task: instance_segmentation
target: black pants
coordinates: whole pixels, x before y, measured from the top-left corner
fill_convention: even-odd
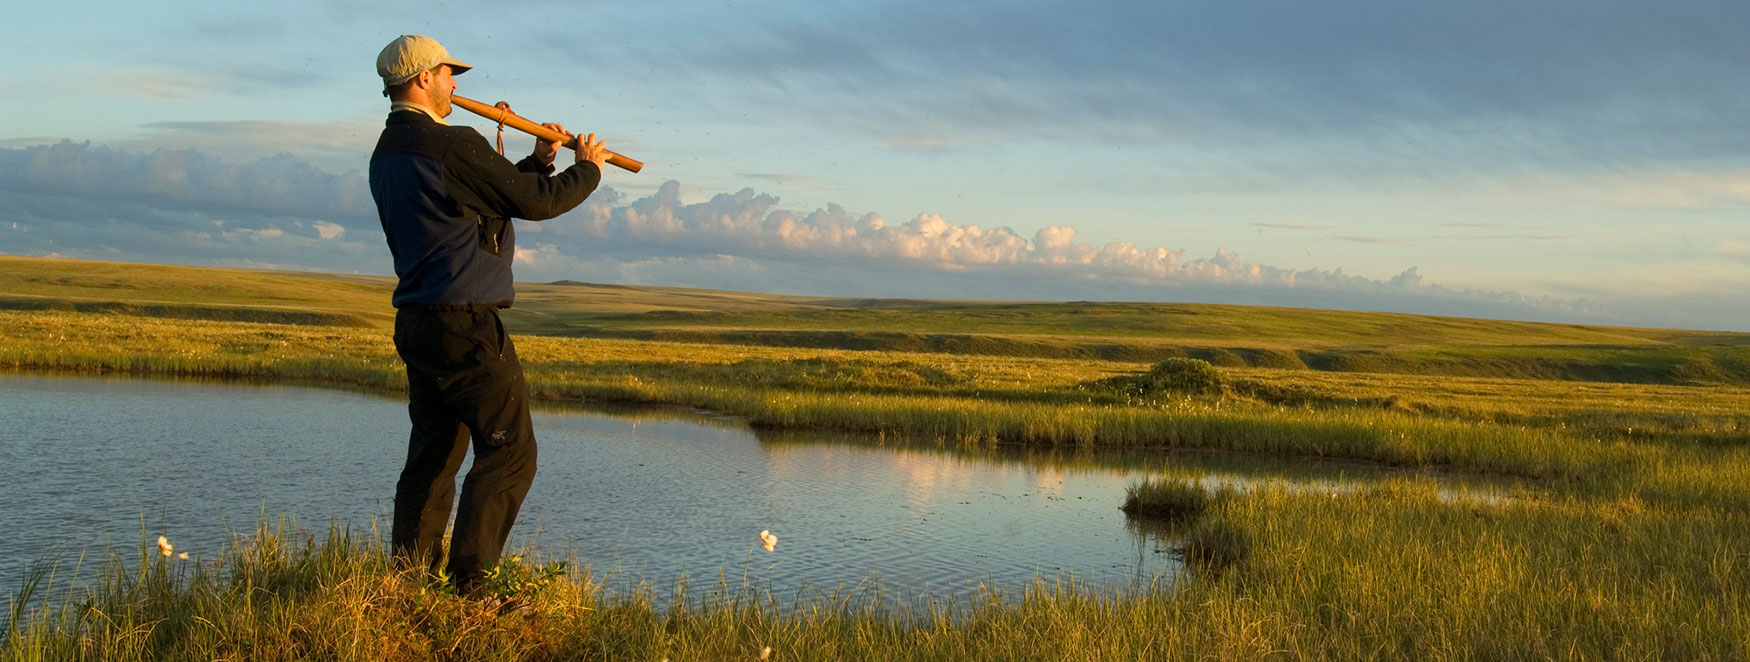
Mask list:
[[[392,542],[397,555],[407,559],[427,559],[434,569],[441,560],[441,542],[455,496],[455,480],[471,440],[476,458],[463,483],[448,559],[449,576],[460,590],[470,590],[485,570],[496,564],[536,472],[536,448],[522,368],[495,309],[436,310],[405,307],[397,312],[394,343],[407,368],[409,387],[409,414],[412,424],[407,459],[395,491]]]

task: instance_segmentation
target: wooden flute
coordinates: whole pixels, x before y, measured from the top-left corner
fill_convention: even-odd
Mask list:
[[[452,95],[451,100],[455,105],[478,115],[550,142],[563,142],[563,146],[575,150],[583,134],[569,136],[551,130],[540,124],[519,116],[512,112],[459,95]],[[638,172],[645,166],[642,162],[607,149],[607,163],[611,164],[634,173]]]

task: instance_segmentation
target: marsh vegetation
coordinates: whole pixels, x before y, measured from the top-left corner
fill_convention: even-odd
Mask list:
[[[1340,659],[1575,658],[1742,659],[1750,652],[1750,540],[1750,335],[1224,306],[851,301],[553,283],[529,288],[512,321],[533,392],[546,402],[601,401],[675,404],[733,414],[767,429],[833,429],[960,449],[1196,448],[1288,457],[1346,458],[1387,465],[1512,477],[1524,486],[1511,500],[1442,498],[1430,480],[1393,481],[1361,492],[1327,493],[1260,484],[1207,501],[1168,547],[1199,559],[1170,590],[1104,594],[1049,577],[1022,595],[994,596],[962,611],[929,604],[891,611],[855,590],[772,596],[725,584],[659,611],[648,595],[606,595],[581,576],[533,589],[534,615],[492,619],[382,567],[380,542],[349,534],[263,556],[246,545],[206,570],[136,570],[95,596],[24,615],[5,645],[10,659],[57,659],[65,651],[102,652],[111,659],[354,657],[381,650],[384,659],[600,657],[695,659],[749,657],[768,645],[782,659],[1156,659],[1270,656]],[[321,294],[323,287],[387,290],[364,279],[226,274],[238,286],[114,313],[79,312],[104,300],[76,274],[0,262],[39,279],[1,314],[0,367],[281,381],[394,393],[403,379],[379,310]],[[199,306],[272,300],[239,294],[253,286],[326,301],[324,314],[349,314],[352,326],[202,320]],[[210,287],[208,271],[116,266],[118,280],[176,278]],[[265,566],[284,570],[278,583],[235,584]]]

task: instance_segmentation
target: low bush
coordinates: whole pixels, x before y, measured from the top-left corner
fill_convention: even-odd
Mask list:
[[[1154,390],[1198,394],[1213,394],[1221,392],[1223,381],[1220,371],[1206,361],[1196,359],[1175,358],[1162,361],[1153,365],[1147,375],[1148,384]]]

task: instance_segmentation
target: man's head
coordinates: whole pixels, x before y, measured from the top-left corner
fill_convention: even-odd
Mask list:
[[[455,88],[453,77],[473,67],[452,57],[443,46],[433,39],[422,35],[402,35],[388,44],[377,57],[377,70],[384,83],[384,94],[394,100],[420,103],[430,108],[440,116],[447,116],[450,111],[450,94]]]

